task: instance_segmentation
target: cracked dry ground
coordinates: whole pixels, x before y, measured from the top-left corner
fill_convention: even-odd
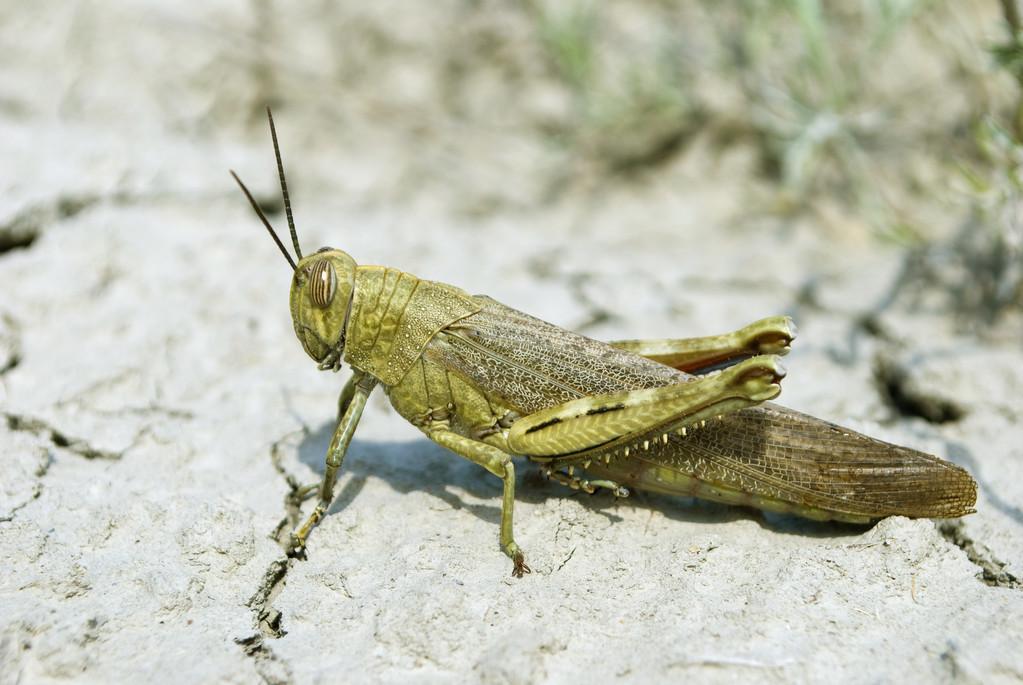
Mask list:
[[[0,549],[7,566],[0,582],[0,682],[129,679],[252,682],[464,680],[466,673],[489,682],[563,681],[591,671],[643,682],[693,677],[801,680],[1008,679],[1021,674],[1022,457],[1017,442],[1022,365],[1016,348],[962,339],[933,317],[903,308],[857,310],[866,283],[889,283],[898,259],[851,251],[829,257],[818,268],[833,275],[808,304],[800,276],[729,277],[730,257],[743,248],[761,254],[763,274],[785,274],[778,236],[715,237],[713,252],[668,255],[661,242],[621,238],[612,221],[553,258],[549,235],[524,233],[512,249],[481,258],[456,221],[431,216],[432,232],[367,214],[358,222],[376,228],[350,236],[352,254],[445,278],[598,337],[725,331],[769,312],[796,314],[802,332],[789,361],[783,402],[885,438],[955,458],[981,482],[977,514],[951,523],[892,519],[868,529],[765,516],[753,511],[639,494],[622,501],[569,493],[520,468],[516,531],[534,575],[514,581],[496,543],[500,487],[496,479],[425,441],[374,394],[345,464],[336,504],[310,540],[306,559],[288,559],[282,546],[301,513],[295,490],[319,477],[342,377],[315,372],[295,340],[287,314],[287,270],[238,200],[227,194],[189,203],[161,194],[134,203],[96,193],[69,213],[57,197],[0,225],[35,227],[0,255],[0,283],[11,296],[0,301],[0,443],[3,447]],[[328,225],[332,215],[308,202],[309,225]],[[541,226],[551,217],[522,216],[521,224]],[[450,237],[443,252],[431,248],[438,234]],[[499,234],[484,222],[472,230]]]

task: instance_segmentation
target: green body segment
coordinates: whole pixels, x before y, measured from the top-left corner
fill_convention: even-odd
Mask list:
[[[396,385],[415,363],[430,340],[443,328],[479,310],[480,306],[471,296],[450,285],[420,279],[400,270],[378,266],[361,266],[356,269],[354,294],[348,319],[344,360],[355,368],[370,373],[387,386]]]

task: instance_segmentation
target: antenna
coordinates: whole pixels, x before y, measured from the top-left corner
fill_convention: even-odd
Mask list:
[[[287,220],[295,252],[299,260],[303,259],[293,218],[283,167],[277,136],[271,111],[268,105],[266,109],[268,117],[273,143],[278,171],[283,197]]]
[[[285,247],[251,194],[247,188],[233,170],[229,170],[231,175],[237,183],[249,201],[258,216],[283,254],[293,270],[297,269],[296,264],[287,252]]]

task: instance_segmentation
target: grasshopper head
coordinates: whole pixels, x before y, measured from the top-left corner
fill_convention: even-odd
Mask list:
[[[345,341],[345,330],[355,282],[356,262],[345,252],[330,248],[322,248],[314,254],[300,259],[294,271],[290,293],[290,308],[296,334],[306,352],[323,370],[340,368]]]
[[[289,195],[272,115],[268,106],[267,113],[292,244],[298,263],[294,261],[253,196],[234,171],[230,172],[273,240],[294,272],[290,293],[290,306],[295,332],[308,355],[318,362],[321,370],[339,370],[345,343],[345,330],[353,293],[357,266],[354,260],[345,252],[327,247],[322,248],[312,255],[303,257],[292,215]]]

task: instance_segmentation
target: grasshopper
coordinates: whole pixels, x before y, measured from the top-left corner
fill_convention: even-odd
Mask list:
[[[354,371],[339,396],[337,425],[328,448],[323,479],[301,490],[302,499],[319,492],[315,509],[291,536],[290,554],[303,554],[307,538],[332,503],[336,477],[371,392],[380,385],[396,411],[438,444],[479,465],[503,481],[499,546],[512,560],[514,577],[531,571],[513,534],[515,475],[513,456],[526,457],[557,483],[590,493],[602,487],[623,498],[633,488],[696,497],[822,520],[867,523],[889,516],[948,518],[973,513],[977,484],[963,468],[925,453],[877,440],[837,425],[767,402],[778,395],[785,371],[778,359],[788,351],[797,331],[790,317],[764,318],[729,334],[698,338],[601,342],[557,327],[485,297],[388,267],[359,265],[345,251],[327,247],[303,257],[296,232],[273,117],[267,110],[280,182],[296,263],[237,174],[230,172],[291,267],[290,309],[297,338],[320,370],[339,371],[344,361]]]

